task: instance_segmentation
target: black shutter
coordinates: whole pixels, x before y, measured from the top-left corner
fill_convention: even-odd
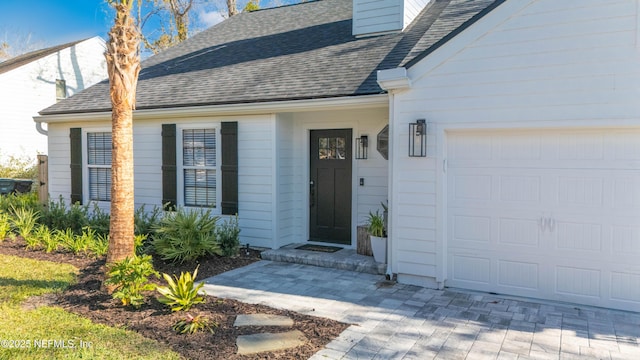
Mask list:
[[[83,201],[82,195],[83,189],[82,164],[82,132],[81,128],[70,128],[70,158],[71,180],[71,192],[70,196],[72,204],[78,203],[82,205]]]
[[[162,127],[162,204],[165,210],[175,210],[177,202],[177,183],[176,160],[176,124],[163,124]]]
[[[221,168],[222,188],[221,211],[223,215],[234,215],[238,213],[238,122],[221,122],[221,155],[222,159]]]

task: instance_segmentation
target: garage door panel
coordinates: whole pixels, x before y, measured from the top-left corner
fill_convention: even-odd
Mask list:
[[[491,285],[491,258],[479,256],[477,254],[469,253],[455,253],[451,258],[451,267],[452,271],[451,275],[452,279],[465,284],[468,286],[480,286],[485,287]]]
[[[627,255],[634,256],[640,256],[640,226],[628,225],[612,225],[611,230],[611,244],[614,255],[621,256]],[[638,261],[640,264],[640,257]]]
[[[555,291],[559,294],[567,295],[578,298],[583,297],[588,297],[595,298],[594,300],[601,298],[603,294],[601,292],[601,271],[597,269],[574,266],[556,266]]]
[[[485,246],[490,242],[491,236],[491,218],[486,216],[457,215],[452,218],[452,225],[453,237],[455,241],[472,242],[480,243],[479,246]]]
[[[448,134],[447,200],[447,268],[446,285],[480,290],[611,307],[627,310],[640,311],[640,130],[612,130],[510,131],[454,133]]]
[[[509,260],[498,260],[497,264],[498,270],[498,275],[497,284],[498,288],[509,288],[533,291],[539,291],[539,267],[538,263]]]
[[[610,296],[612,300],[630,303],[631,304],[640,302],[640,273],[621,272],[615,271],[611,273],[611,292]]]

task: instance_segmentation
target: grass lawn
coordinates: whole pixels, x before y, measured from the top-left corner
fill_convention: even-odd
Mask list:
[[[107,359],[180,359],[179,355],[158,342],[147,339],[132,331],[100,325],[56,307],[44,306],[31,310],[23,309],[21,305],[23,301],[32,296],[60,292],[75,281],[77,269],[70,265],[22,258],[0,254],[0,359],[90,359],[94,358]]]

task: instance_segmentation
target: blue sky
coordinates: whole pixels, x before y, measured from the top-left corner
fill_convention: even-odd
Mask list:
[[[94,36],[106,37],[111,21],[107,12],[108,8],[104,0],[0,0],[0,41],[7,41],[11,42],[15,39],[23,40],[30,34],[33,41],[51,46]]]

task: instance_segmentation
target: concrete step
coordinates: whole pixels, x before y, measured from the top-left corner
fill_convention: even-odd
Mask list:
[[[286,316],[266,314],[241,314],[236,316],[236,319],[233,325],[237,327],[246,326],[274,326],[289,327],[293,326],[293,319]]]
[[[344,249],[331,253],[294,249],[302,244],[290,244],[279,249],[262,251],[261,255],[262,259],[266,260],[300,264],[339,269],[379,275],[385,274],[386,270],[386,264],[376,263],[372,256],[366,256],[357,254],[355,249]]]
[[[282,350],[300,346],[306,343],[308,340],[303,333],[298,330],[291,331],[280,333],[263,333],[248,335],[241,335],[237,337],[238,355],[254,354],[262,352]]]

